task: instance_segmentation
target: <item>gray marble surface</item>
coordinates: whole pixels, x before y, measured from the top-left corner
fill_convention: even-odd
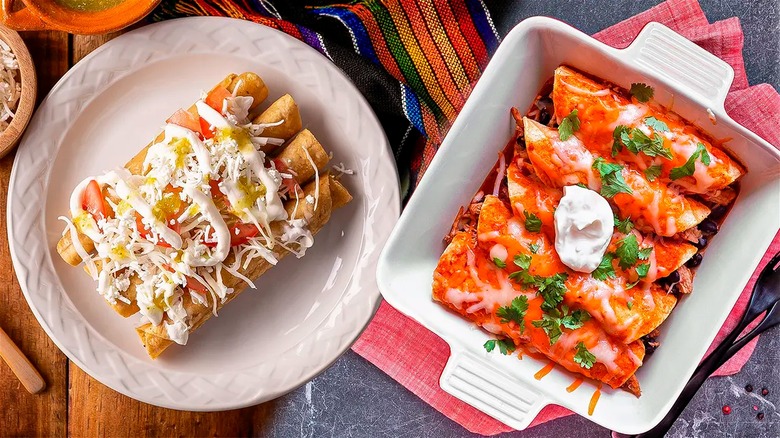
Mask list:
[[[274,421],[257,426],[260,436],[288,437],[461,437],[472,436],[467,431],[438,412],[362,358],[350,351],[325,372],[303,387],[270,403],[275,413]],[[744,370],[735,376],[710,379],[705,385],[670,432],[669,437],[758,437],[780,437],[780,371],[780,328],[762,336],[754,356]],[[700,0],[703,8],[711,22],[733,16],[740,17],[745,33],[744,52],[749,80],[753,84],[765,82],[780,88],[780,2],[772,0]],[[527,0],[510,12],[508,19],[495,23],[502,35],[515,24],[528,16],[545,15],[561,19],[588,33],[592,33],[658,4],[658,0],[620,1],[598,0]],[[541,437],[610,437],[609,432],[584,418],[575,415],[521,432],[509,433],[501,436],[530,438]],[[733,409],[732,415],[722,415],[721,407],[728,403]],[[749,395],[743,388],[748,382],[757,388]],[[771,391],[767,397],[762,397],[759,392],[764,385]],[[499,0],[488,3],[491,8],[502,8]],[[763,421],[756,420],[757,411],[766,414]]]

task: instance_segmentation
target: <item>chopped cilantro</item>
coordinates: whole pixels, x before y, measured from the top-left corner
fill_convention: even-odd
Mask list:
[[[595,279],[603,281],[607,280],[609,278],[615,278],[616,276],[612,262],[614,258],[614,255],[610,253],[606,253],[602,259],[599,265],[591,274]]]
[[[650,127],[656,132],[668,132],[669,130],[668,125],[664,122],[654,117],[650,116],[645,118],[645,124]]]
[[[699,142],[693,154],[688,159],[684,165],[671,169],[669,177],[673,180],[676,180],[684,177],[693,175],[695,171],[695,161],[700,158],[702,163],[706,166],[709,166],[711,160],[710,156],[703,143]]]
[[[549,311],[555,308],[563,301],[563,297],[566,291],[565,282],[569,275],[565,273],[558,273],[553,276],[545,278],[538,286],[538,293],[543,297],[544,301],[541,306],[543,311]]]
[[[571,137],[575,131],[579,130],[580,126],[580,121],[577,114],[578,110],[575,109],[568,115],[562,120],[558,128],[559,136],[560,140],[565,141]]]
[[[630,310],[632,309],[633,305],[633,301],[628,301],[626,304],[627,308]]]
[[[514,264],[522,269],[527,270],[530,266],[532,259],[533,258],[529,255],[525,254],[518,254],[514,256],[514,261],[513,259]]]
[[[545,332],[550,340],[550,344],[553,345],[559,339],[562,334],[562,331],[560,325],[560,319],[555,317],[548,314],[543,314],[541,320],[536,320],[532,322],[533,326],[538,328],[542,328]]]
[[[533,232],[540,232],[542,224],[538,216],[531,212],[527,211],[525,213],[525,227],[528,231]]]
[[[621,221],[615,213],[614,218],[614,224],[618,231],[624,234],[628,234],[634,226],[630,219],[630,216],[625,219]]]
[[[577,329],[583,326],[584,322],[588,321],[592,316],[586,311],[581,309],[577,309],[572,313],[563,317],[561,320],[561,323],[564,327],[572,330]]]
[[[643,260],[647,260],[650,256],[653,250],[653,249],[652,245],[651,247],[643,248],[638,251],[638,259]]]
[[[492,352],[497,345],[501,354],[506,355],[511,353],[515,351],[516,347],[512,340],[508,339],[504,340],[496,339],[491,339],[486,342],[483,346],[487,352]]]
[[[622,139],[624,134],[627,136],[630,128],[624,125],[618,125],[613,132],[613,143],[611,155],[614,157],[622,150],[623,146],[623,141]]]
[[[533,243],[528,246],[532,254],[537,254],[539,249],[540,249],[540,245],[537,243]]]
[[[640,279],[637,280],[631,283],[626,286],[626,290],[632,289],[634,287],[642,280]]]
[[[506,267],[506,263],[497,257],[494,257],[493,260],[494,263],[497,267],[502,269]]]
[[[642,264],[641,264],[636,267],[636,271],[639,277],[641,278],[645,278],[648,274],[650,266],[650,264],[646,263]]]
[[[555,343],[562,334],[562,327],[572,330],[580,328],[591,317],[589,313],[583,310],[577,310],[570,314],[568,307],[564,305],[560,309],[554,308],[543,314],[541,320],[532,321],[532,325],[538,328],[542,328],[548,336],[551,345]]]
[[[607,198],[611,198],[620,193],[633,193],[631,189],[626,183],[622,175],[621,171],[624,167],[620,165],[612,163],[607,163],[603,158],[599,157],[594,162],[592,167],[600,172],[602,182],[601,195]]]
[[[580,182],[580,183],[575,184],[577,185],[577,186],[585,189],[589,189],[588,188],[585,184]]]
[[[525,327],[524,322],[525,314],[528,308],[528,300],[526,296],[519,296],[514,298],[509,306],[499,307],[496,313],[501,319],[501,323],[508,323],[513,321],[519,325],[522,333]]]
[[[639,102],[647,102],[653,97],[654,93],[654,89],[651,87],[643,83],[631,83],[630,94],[634,96]]]
[[[652,182],[653,181],[658,177],[659,177],[662,171],[662,166],[660,165],[652,165],[645,169],[644,173],[647,179]]]
[[[639,249],[637,240],[635,234],[629,234],[619,242],[615,255],[619,258],[619,265],[621,269],[627,269],[634,265],[637,262]]]
[[[661,156],[671,160],[673,156],[671,151],[665,147],[663,137],[657,133],[654,133],[652,138],[647,136],[641,129],[635,128],[629,131],[624,125],[620,135],[620,143],[626,147],[632,154],[637,154],[641,152],[650,157]],[[617,127],[613,133],[614,137],[622,125]],[[613,157],[615,154],[615,146],[613,142]]]
[[[574,357],[574,362],[580,365],[582,368],[589,369],[593,366],[596,361],[596,357],[592,353],[588,351],[583,342],[579,342],[576,346],[576,351]]]

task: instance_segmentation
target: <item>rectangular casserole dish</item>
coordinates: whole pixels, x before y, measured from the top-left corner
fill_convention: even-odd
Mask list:
[[[710,345],[780,226],[780,153],[776,148],[732,120],[726,113],[723,105],[734,75],[731,66],[659,23],[649,23],[629,47],[620,50],[609,47],[563,23],[550,18],[534,17],[521,22],[506,36],[465,105],[401,217],[380,258],[376,277],[382,294],[391,305],[443,338],[451,348],[450,357],[439,381],[443,390],[516,429],[525,429],[545,405],[559,404],[605,427],[622,433],[637,434],[652,428],[665,415]],[[596,385],[588,381],[571,394],[565,390],[575,377],[559,367],[539,381],[533,377],[547,362],[486,353],[482,346],[490,335],[431,300],[432,273],[444,248],[443,237],[448,232],[460,206],[467,205],[496,161],[497,154],[512,136],[514,124],[508,113],[511,106],[526,111],[543,84],[562,63],[629,89],[631,82],[643,82],[655,88],[655,101],[672,109],[717,139],[728,139],[724,145],[749,171],[741,180],[741,193],[710,246],[695,279],[693,293],[683,298],[661,328],[660,347],[636,373],[644,391],[640,398],[605,386],[592,416],[587,410]]]

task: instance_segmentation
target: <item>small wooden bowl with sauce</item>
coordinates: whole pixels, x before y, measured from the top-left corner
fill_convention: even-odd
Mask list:
[[[21,136],[28,124],[31,118],[36,99],[37,83],[34,67],[29,51],[18,33],[4,26],[0,26],[0,39],[8,45],[18,61],[18,76],[17,80],[22,86],[16,107],[13,111],[14,115],[9,124],[4,130],[0,131],[0,157],[4,156],[17,145]]]
[[[118,30],[126,27],[138,21],[147,15],[159,4],[160,0],[4,0],[0,0],[2,4],[2,16],[3,24],[15,30],[60,30],[76,34],[100,34]]]

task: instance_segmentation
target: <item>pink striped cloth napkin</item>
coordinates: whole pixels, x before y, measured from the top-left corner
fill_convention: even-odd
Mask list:
[[[735,71],[735,78],[725,106],[732,118],[752,130],[775,146],[780,148],[780,96],[771,85],[763,84],[749,87],[742,56],[743,34],[738,18],[732,18],[710,24],[696,0],[669,0],[642,13],[595,34],[598,40],[618,48],[627,46],[647,23],[653,21],[662,23],[729,63]],[[511,431],[511,428],[442,391],[438,381],[449,354],[449,348],[444,341],[417,323],[406,317],[384,302],[372,322],[353,347],[354,351],[372,363],[433,407],[471,432],[488,435]],[[716,338],[715,345],[736,324],[748,302],[750,292],[758,274],[774,253],[780,250],[780,232],[742,294],[737,304]],[[737,373],[751,356],[755,347],[755,340],[721,368],[715,375],[727,375]],[[570,410],[557,406],[547,406],[535,419],[532,426],[572,414]]]

